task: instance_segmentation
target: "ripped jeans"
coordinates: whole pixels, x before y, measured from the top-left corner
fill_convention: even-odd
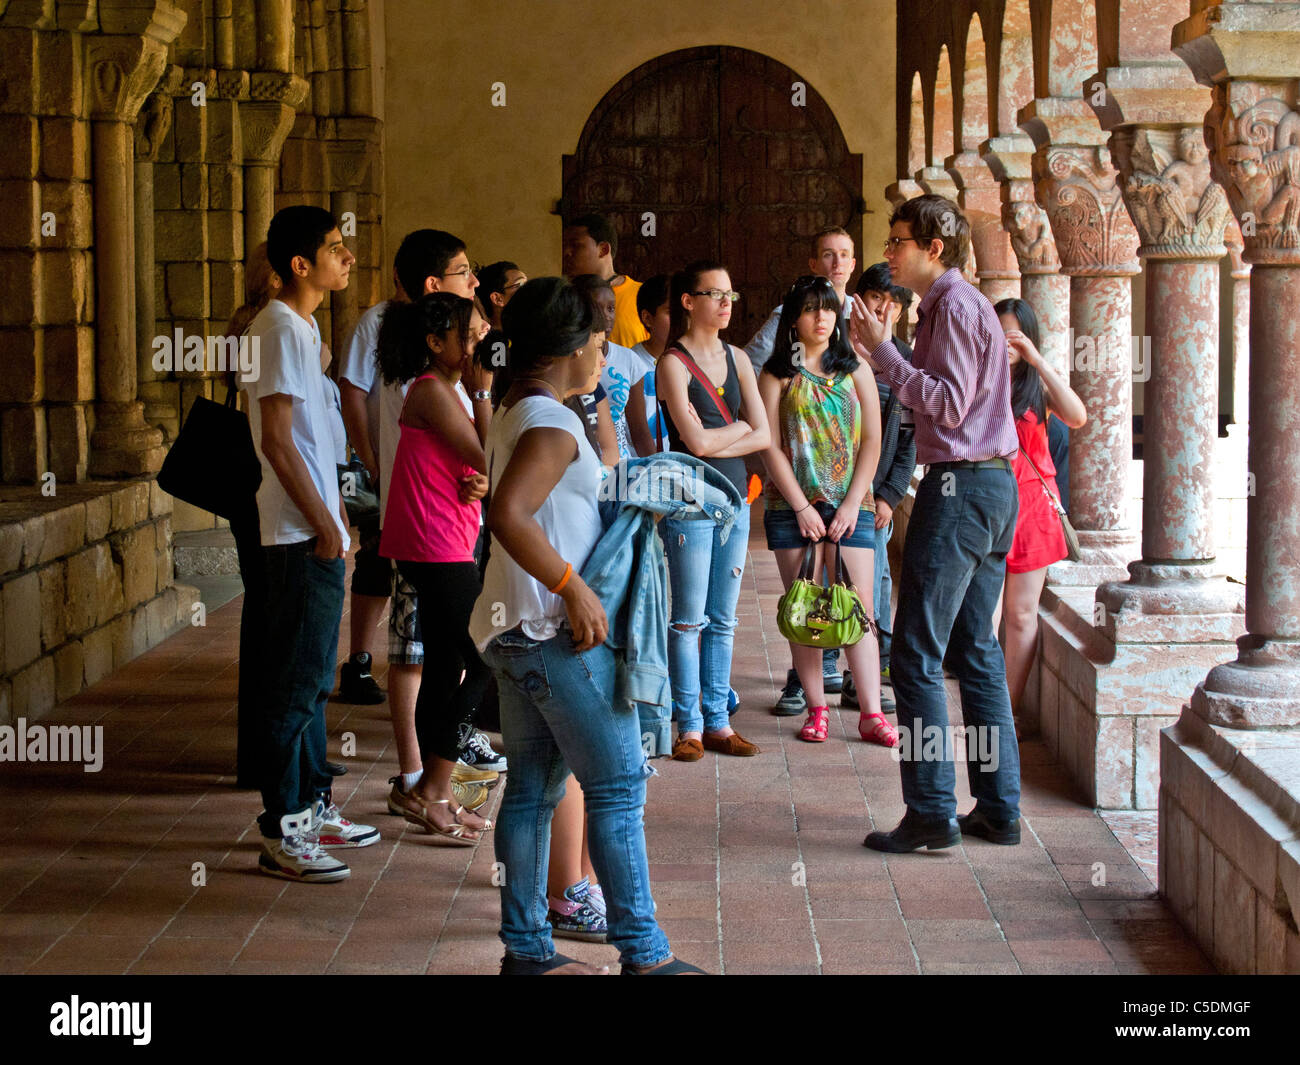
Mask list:
[[[680,733],[695,731],[720,731],[728,726],[731,663],[738,602],[748,546],[749,506],[740,506],[726,543],[720,543],[721,530],[713,521],[664,518],[659,527],[665,545],[671,592],[668,655],[674,717]]]
[[[552,639],[538,643],[516,629],[498,636],[482,653],[498,680],[502,733],[511,764],[494,836],[496,858],[501,865],[502,940],[511,956],[545,962],[555,954],[546,905],[551,820],[571,769],[584,791],[590,858],[606,896],[609,943],[618,948],[623,965],[651,965],[671,956],[667,938],[655,921],[643,822],[647,777],[653,772],[643,751],[638,713],[630,704],[614,706],[615,654],[605,643],[578,655],[570,631],[564,627]]]

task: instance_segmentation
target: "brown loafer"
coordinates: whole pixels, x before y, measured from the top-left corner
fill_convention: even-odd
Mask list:
[[[702,758],[704,749],[699,740],[678,738],[674,743],[672,750],[672,759],[682,761],[697,761]]]
[[[755,744],[751,743],[735,732],[723,737],[705,732],[703,736],[703,748],[721,754],[746,757],[761,754],[761,748]]]

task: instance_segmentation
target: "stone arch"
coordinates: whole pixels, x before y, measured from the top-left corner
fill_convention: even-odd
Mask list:
[[[910,115],[908,124],[907,161],[904,173],[908,176],[915,176],[926,164],[926,139],[924,97],[920,72],[916,70],[911,77]]]
[[[1095,0],[1053,0],[1050,7],[1050,24],[1046,32],[1047,58],[1045,73],[1046,86],[1036,86],[1037,94],[1059,97],[1077,97],[1082,95],[1082,83],[1098,71],[1097,20]]]
[[[989,137],[989,99],[985,36],[981,16],[976,12],[970,19],[966,35],[959,124],[959,151],[978,151],[979,145]]]
[[[1035,68],[1031,13],[1029,0],[1007,0],[1001,31],[1000,49],[996,54],[996,63],[990,63],[989,75],[996,92],[996,133],[1001,136],[1014,135],[1019,129],[1017,118],[1018,110],[1035,97]]]
[[[952,67],[947,46],[943,44],[939,51],[931,105],[929,166],[942,167],[946,159],[954,154],[954,132],[953,128],[954,112]]]

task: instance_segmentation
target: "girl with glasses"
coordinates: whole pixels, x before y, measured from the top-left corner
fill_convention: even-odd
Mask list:
[[[664,519],[659,526],[666,548],[672,601],[668,645],[674,719],[679,727],[672,757],[684,761],[698,761],[706,750],[751,757],[761,750],[734,731],[729,724],[730,678],[736,611],[746,556],[749,524],[748,506],[744,503],[724,542],[721,527],[712,520]],[[673,277],[670,289],[670,337],[675,338],[655,367],[655,392],[665,415],[671,449],[699,457],[733,482],[742,500],[746,497],[747,477],[743,456],[766,448],[769,438],[767,419],[748,357],[739,358],[718,334],[729,325],[734,297],[727,271],[717,262],[697,261]]]
[[[797,576],[808,542],[817,543],[814,573],[834,572],[837,551],[869,617],[873,611],[875,519],[871,485],[881,450],[881,423],[878,390],[872,370],[856,358],[849,343],[837,294],[827,278],[806,275],[794,283],[783,304],[774,349],[760,376],[759,387],[774,437],[764,456],[770,476],[765,502],[764,523],[768,546],[774,552],[786,590]],[[879,653],[875,636],[870,633],[845,649],[854,678],[858,678],[860,707],[859,734],[866,741],[894,748],[899,734],[882,716]],[[808,717],[799,737],[812,743],[828,739],[829,713],[823,682],[823,654],[820,648],[791,644],[792,657],[807,698]]]

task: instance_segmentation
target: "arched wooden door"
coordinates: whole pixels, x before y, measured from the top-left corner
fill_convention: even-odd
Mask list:
[[[729,268],[733,284],[742,295],[728,333],[732,343],[744,343],[781,299],[793,278],[806,272],[811,235],[827,225],[842,225],[853,237],[861,258],[862,156],[850,153],[837,121],[824,101],[798,74],[767,56],[743,49],[717,46],[678,51],[650,60],[622,79],[609,91],[586,122],[575,154],[563,156],[563,215],[596,211],[612,218],[621,236],[617,267],[638,279],[677,269],[695,258],[717,258]],[[654,235],[646,235],[646,213],[653,215]]]

